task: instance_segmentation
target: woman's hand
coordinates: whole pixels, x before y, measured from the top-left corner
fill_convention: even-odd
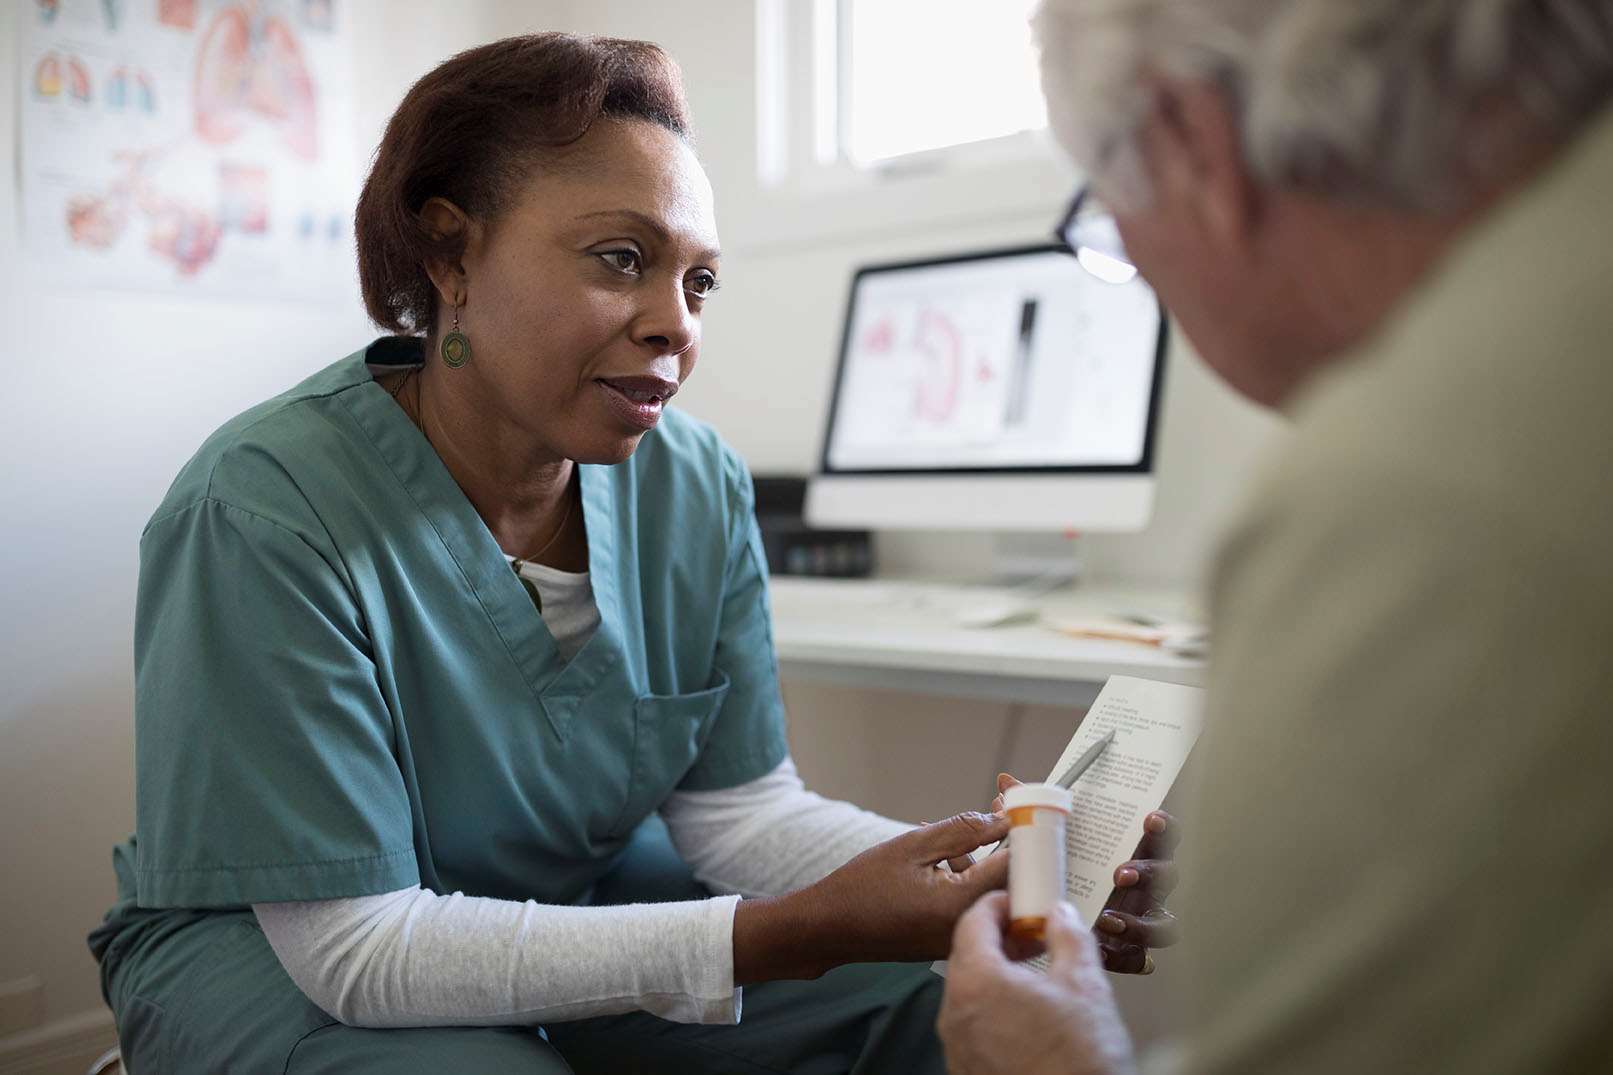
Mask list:
[[[1169,947],[1179,941],[1180,929],[1178,919],[1166,909],[1164,901],[1178,884],[1173,852],[1179,840],[1178,828],[1170,814],[1155,810],[1144,819],[1144,833],[1131,860],[1116,869],[1114,888],[1095,926],[1104,964],[1112,973],[1151,974],[1155,968],[1149,949]]]
[[[1166,811],[1153,811],[1144,820],[1144,835],[1135,849],[1133,859],[1116,868],[1115,887],[1094,927],[1105,969],[1118,974],[1151,974],[1155,968],[1149,949],[1170,947],[1179,939],[1179,922],[1166,908],[1164,901],[1177,885],[1174,851],[1179,839],[1178,826]],[[1021,782],[1005,773],[998,776],[998,795],[991,805],[995,814],[1003,809],[1003,792]]]
[[[918,828],[869,849],[813,885],[777,899],[741,901],[734,918],[734,972],[736,985],[781,978],[812,978],[846,962],[925,961],[947,957],[956,921],[980,896],[1007,884],[1008,855],[990,856],[960,872],[936,867],[1005,836],[1010,825],[1004,816],[967,813]]]

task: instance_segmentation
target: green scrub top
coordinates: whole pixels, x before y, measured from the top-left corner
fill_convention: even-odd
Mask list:
[[[670,409],[624,464],[578,467],[599,630],[568,664],[489,531],[418,429],[373,378],[371,366],[405,367],[423,361],[420,341],[388,337],[224,425],[183,469],[142,536],[136,629],[137,830],[118,854],[133,858],[140,907],[231,907],[258,902],[352,897],[409,887],[542,902],[583,901],[638,825],[674,791],[726,788],[765,775],[787,756],[762,554],[747,471],[709,427]]]

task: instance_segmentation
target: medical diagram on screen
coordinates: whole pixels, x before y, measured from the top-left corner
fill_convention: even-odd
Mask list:
[[[865,272],[855,288],[828,452],[829,468],[840,471],[1107,466],[1137,465],[1144,454],[1159,327],[1158,303],[1142,281],[1117,286],[1090,276],[1067,252],[1052,251]]]

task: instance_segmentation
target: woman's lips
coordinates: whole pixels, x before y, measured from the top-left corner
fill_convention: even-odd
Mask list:
[[[607,404],[616,416],[630,427],[643,431],[653,429],[658,422],[665,402],[677,389],[677,384],[660,378],[635,376],[618,378],[597,379],[595,383],[601,387]]]

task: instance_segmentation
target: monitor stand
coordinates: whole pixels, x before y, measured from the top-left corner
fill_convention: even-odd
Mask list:
[[[1023,587],[1044,592],[1076,584],[1083,574],[1078,541],[1072,534],[974,531],[949,532],[880,530],[874,532],[876,573],[880,579],[968,586]]]
[[[1076,534],[1016,533],[997,533],[993,535],[990,567],[991,584],[1007,587],[1026,587],[1045,592],[1075,585],[1082,575],[1079,540]]]

